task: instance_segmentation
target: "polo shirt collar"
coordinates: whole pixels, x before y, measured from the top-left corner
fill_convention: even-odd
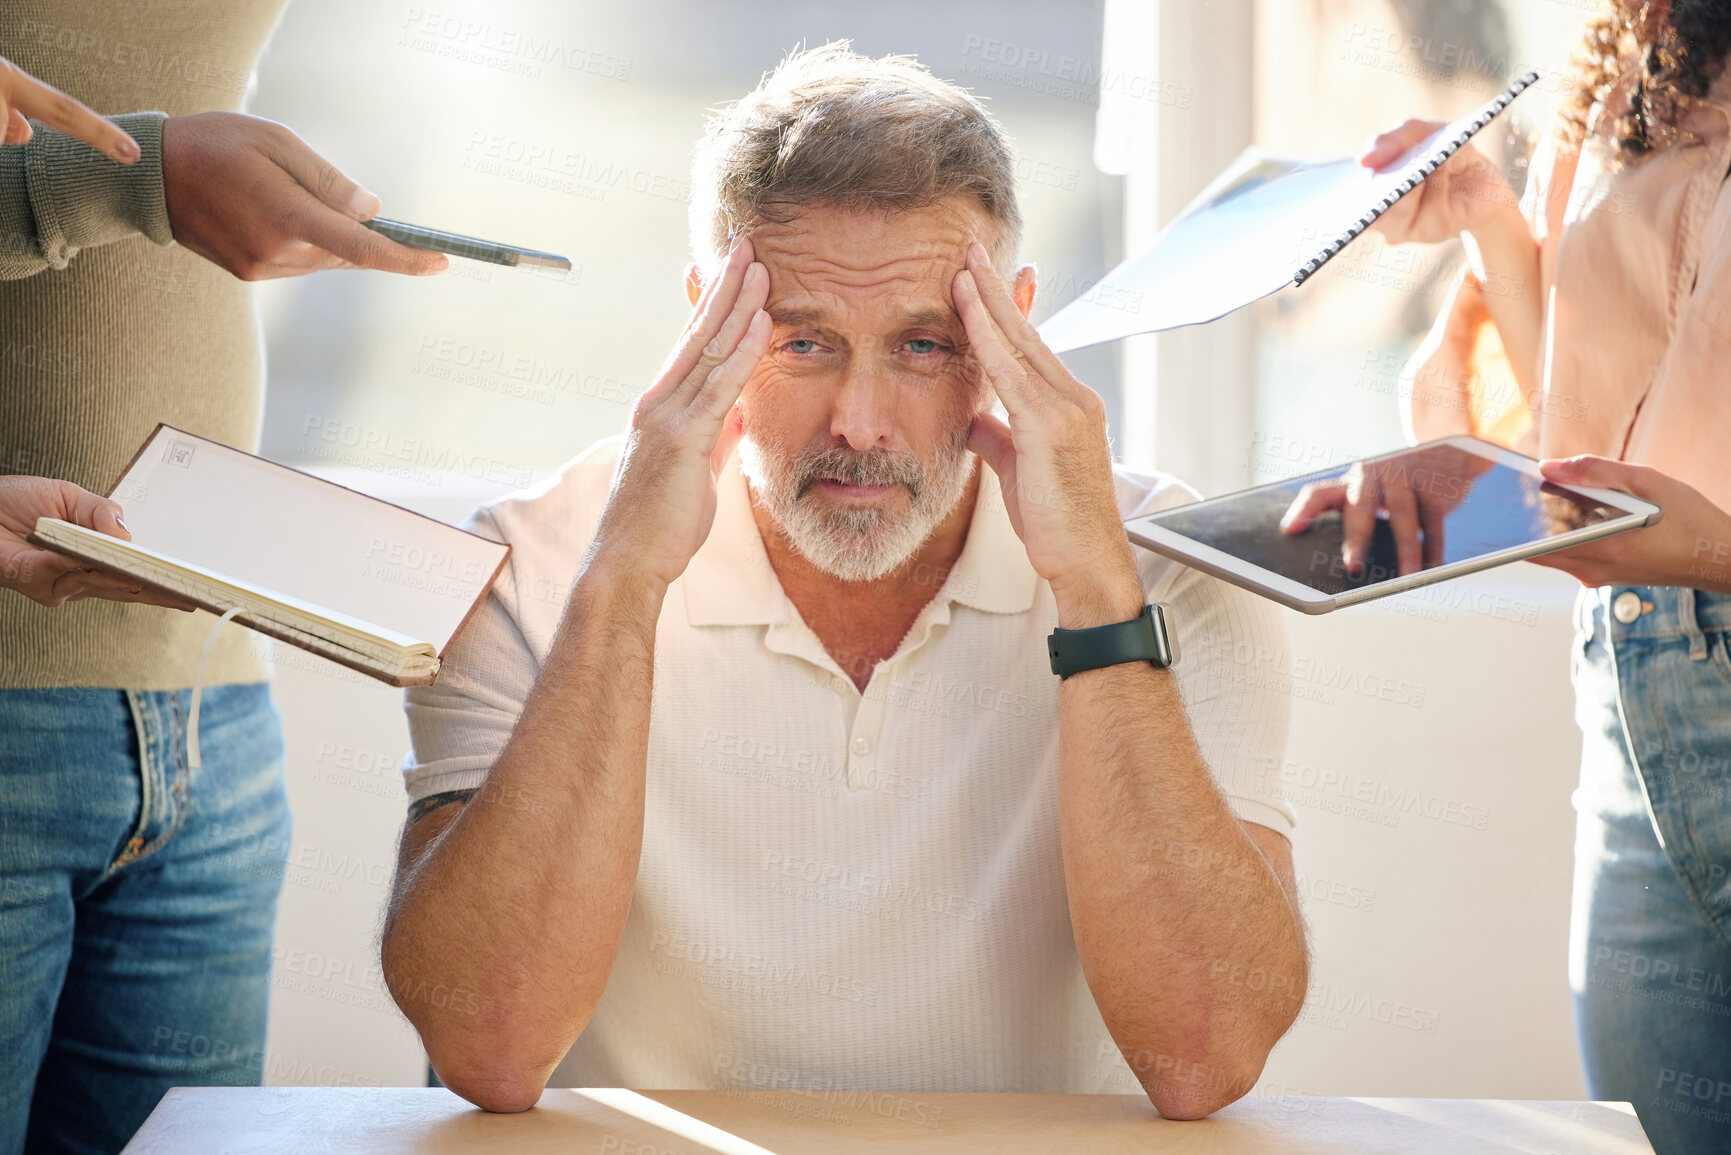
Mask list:
[[[795,614],[775,575],[753,516],[750,493],[734,454],[717,477],[717,510],[708,538],[691,559],[682,578],[690,626],[774,625],[788,622]],[[964,548],[934,600],[945,603],[952,601],[986,612],[1012,614],[1028,612],[1034,603],[1039,580],[1011,523],[996,473],[981,461],[981,478]]]
[[[786,622],[792,615],[792,608],[774,573],[753,516],[749,491],[734,453],[717,476],[717,500],[715,516],[707,539],[693,556],[682,576],[689,625],[695,626],[768,625]]]

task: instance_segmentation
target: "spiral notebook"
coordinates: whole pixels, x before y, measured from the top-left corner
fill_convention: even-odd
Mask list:
[[[1041,337],[1053,351],[1062,352],[1125,337],[1211,321],[1285,287],[1303,283],[1489,123],[1538,77],[1530,71],[1474,112],[1438,130],[1403,161],[1382,172],[1372,172],[1350,158],[1318,163],[1279,158],[1254,148],[1246,150],[1164,230],[1148,250],[1125,262],[1038,327]]]
[[[169,426],[159,424],[107,495],[122,504],[130,542],[59,519],[40,518],[26,540],[220,614],[234,613],[234,622],[399,687],[433,682],[443,653],[490,588],[510,553],[510,547],[308,474]]]

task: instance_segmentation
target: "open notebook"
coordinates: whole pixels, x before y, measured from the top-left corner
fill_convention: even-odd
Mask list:
[[[40,518],[27,540],[222,614],[235,610],[238,623],[397,686],[429,684],[438,672],[441,655],[487,592],[509,556],[510,548],[358,492],[169,426],[160,424],[107,494],[123,505],[130,543],[58,519]]]
[[[1117,266],[1084,294],[1061,309],[1038,328],[1043,341],[1057,353],[1116,339],[1214,320],[1286,286],[1300,284],[1372,224],[1386,210],[1423,181],[1538,78],[1530,72],[1469,115],[1441,128],[1394,167],[1376,173],[1349,159],[1312,163],[1275,157],[1255,148],[1247,150],[1158,235],[1151,248]]]

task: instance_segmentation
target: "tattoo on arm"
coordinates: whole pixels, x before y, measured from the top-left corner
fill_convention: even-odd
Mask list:
[[[432,812],[452,804],[465,804],[478,793],[478,789],[463,789],[437,793],[421,798],[410,805],[408,816],[408,823],[411,827]]]

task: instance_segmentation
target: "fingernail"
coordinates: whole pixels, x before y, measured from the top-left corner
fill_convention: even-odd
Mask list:
[[[369,219],[378,213],[381,203],[377,196],[364,188],[357,186],[349,200],[350,211],[359,219]]]
[[[134,163],[141,157],[141,148],[131,137],[125,136],[115,146],[116,158],[125,163]]]
[[[119,527],[130,532],[124,520],[120,515],[116,514],[115,517],[115,521]]]

